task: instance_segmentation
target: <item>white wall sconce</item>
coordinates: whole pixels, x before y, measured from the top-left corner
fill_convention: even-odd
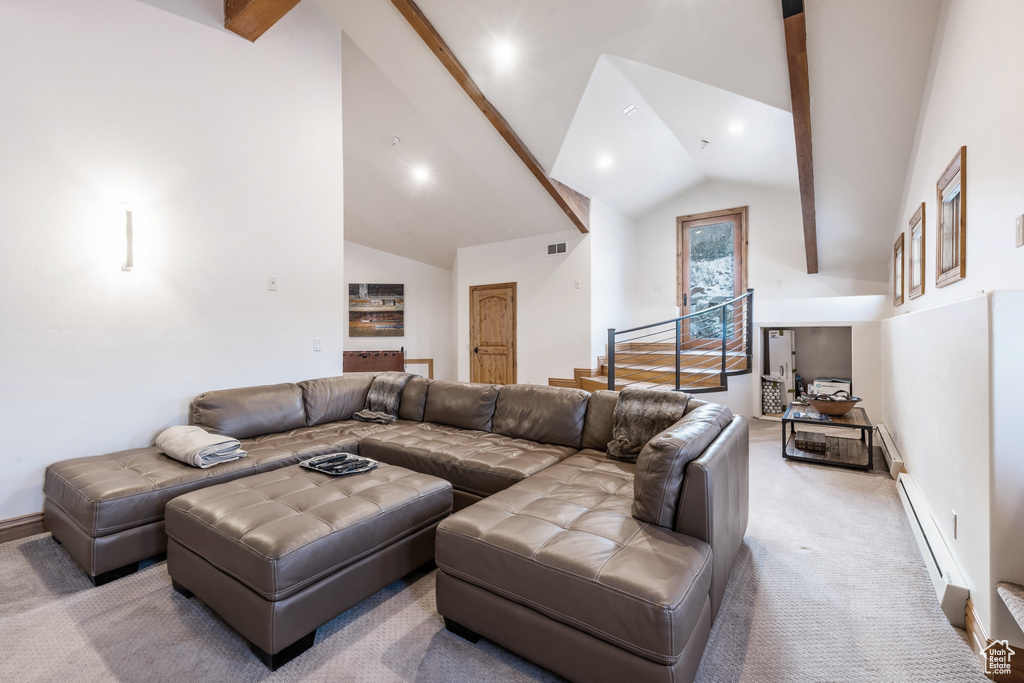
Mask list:
[[[133,230],[132,211],[129,209],[125,209],[126,249],[126,258],[122,265],[122,271],[131,271],[134,265],[133,244]]]

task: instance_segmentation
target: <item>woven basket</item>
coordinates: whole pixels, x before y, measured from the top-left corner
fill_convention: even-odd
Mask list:
[[[807,399],[811,406],[821,414],[832,416],[841,416],[850,412],[860,400],[835,401]]]

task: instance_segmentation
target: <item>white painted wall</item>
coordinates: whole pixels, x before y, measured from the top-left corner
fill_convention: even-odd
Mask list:
[[[904,192],[904,199],[891,240],[909,230],[908,221],[922,202],[926,203],[926,256],[925,295],[894,310],[898,315],[971,297],[981,290],[1024,288],[1024,248],[1015,248],[1015,217],[1024,213],[1024,137],[1016,133],[1024,112],[1024,93],[1019,86],[1024,80],[1024,41],[1020,40],[1019,26],[1024,25],[1024,4],[1014,0],[947,0],[939,25],[932,67]],[[967,146],[967,279],[940,289],[935,287],[937,217],[936,182],[962,144]]]
[[[517,282],[517,301],[518,383],[547,384],[550,377],[571,377],[573,367],[590,367],[594,360],[588,360],[591,350],[591,241],[576,230],[458,249],[455,270],[458,366],[458,380],[469,381],[469,286],[513,282]],[[546,244],[567,242],[567,254],[546,257]],[[579,279],[580,289],[574,287]]]
[[[339,373],[344,326],[341,86],[341,36],[314,4],[303,3],[254,45],[222,29],[215,4],[161,0],[170,11],[132,0],[17,0],[0,4],[0,188],[0,255],[0,441],[5,473],[0,485],[0,520],[40,511],[43,467],[55,460],[147,445],[161,428],[185,422],[188,401],[203,390],[301,379]],[[119,201],[131,201],[134,211],[136,268],[122,273],[124,220]],[[267,292],[267,276],[278,276],[279,292]],[[322,338],[323,353],[312,353],[312,338]]]
[[[886,380],[883,419],[903,456],[906,469],[915,480],[946,543],[964,575],[981,618],[987,622],[992,609],[992,595],[988,589],[991,561],[989,492],[992,470],[990,459],[991,441],[988,379],[991,375],[988,334],[990,323],[987,295],[885,320],[882,324],[883,374]],[[952,510],[958,513],[958,539],[952,537]]]
[[[597,358],[605,355],[607,344],[607,332],[608,328],[625,329],[630,327],[635,271],[634,259],[635,243],[635,227],[632,219],[593,199],[591,203],[589,242],[591,251],[591,346],[589,363],[580,367],[596,368]]]
[[[402,283],[405,287],[405,328],[403,337],[349,337],[346,324],[344,347],[346,351],[405,348],[407,358],[432,358],[434,362],[434,379],[455,380],[455,351],[451,338],[452,320],[451,296],[452,286],[452,271],[391,254],[350,242],[345,242],[345,272],[346,290],[349,283]],[[410,371],[426,373],[424,367],[411,367]],[[348,320],[347,297],[343,319]]]
[[[988,588],[993,607],[991,632],[1018,644],[1024,642],[1024,635],[1003,603],[994,593],[994,584],[1001,580],[1024,585],[1024,543],[1020,542],[1024,517],[1024,422],[1020,418],[1021,381],[1024,377],[1024,356],[1021,352],[1021,342],[1024,338],[1024,291],[993,292],[990,305],[992,324],[992,389],[992,495],[991,508],[992,581]]]
[[[762,187],[717,181],[712,181],[666,201],[636,223],[636,294],[633,324],[640,325],[678,316],[676,300],[676,256],[677,250],[676,217],[748,205],[748,286],[755,289],[757,302],[772,300],[881,294],[885,290],[882,283],[852,280],[846,277],[822,272],[816,275],[807,275],[803,241],[801,208],[798,191]]]
[[[906,462],[971,584],[972,596],[990,636],[1024,644],[1024,637],[994,595],[996,580],[1024,580],[1024,557],[1006,543],[1007,533],[1019,540],[1024,483],[1021,473],[1019,410],[1019,388],[1024,382],[1024,372],[1011,347],[1019,354],[1019,292],[998,292],[989,302],[977,293],[1024,288],[1024,249],[1015,248],[1014,218],[1024,212],[1024,138],[1017,133],[1024,108],[1024,45],[1019,38],[1019,28],[1024,22],[1024,5],[1014,0],[946,0],[940,17],[929,76],[904,189],[900,214],[896,217],[891,239],[908,229],[908,221],[921,202],[926,202],[925,295],[896,308],[882,347],[895,366],[919,366],[917,344],[923,344],[940,365],[912,384],[894,377],[885,387],[887,425],[900,436],[900,447],[920,454]],[[961,145],[967,146],[967,279],[940,289],[935,287],[937,216],[936,181]],[[956,416],[909,410],[921,394],[930,392]],[[961,539],[953,540],[949,523],[950,509],[958,505],[972,511],[960,517]],[[974,416],[975,404],[959,412],[967,403],[984,405],[987,414]],[[961,359],[965,348],[986,362]],[[926,452],[918,437],[937,447]],[[958,317],[967,310],[970,320]]]

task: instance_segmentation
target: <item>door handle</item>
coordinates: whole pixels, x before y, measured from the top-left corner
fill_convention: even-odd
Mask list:
[[[474,347],[474,353],[478,353],[479,349],[478,347]]]

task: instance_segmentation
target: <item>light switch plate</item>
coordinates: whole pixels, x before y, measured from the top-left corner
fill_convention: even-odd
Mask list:
[[[267,291],[278,291],[278,281],[276,276],[269,276],[267,282]]]
[[[1021,215],[1016,218],[1016,247],[1020,247],[1024,246],[1024,215]]]

